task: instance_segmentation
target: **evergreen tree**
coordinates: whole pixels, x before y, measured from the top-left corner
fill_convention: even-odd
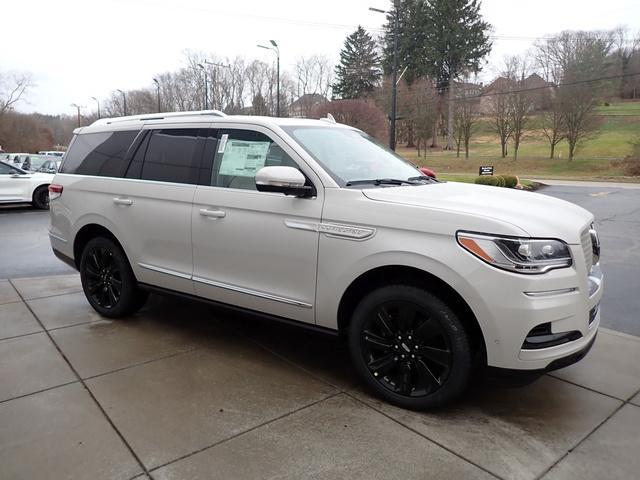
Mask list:
[[[397,10],[399,22],[398,50],[399,68],[408,67],[406,77],[407,81],[424,76],[430,77],[435,83],[439,95],[438,112],[441,117],[445,95],[449,92],[449,85],[462,74],[479,70],[483,59],[489,54],[492,46],[488,36],[491,26],[484,21],[480,13],[481,0],[393,0],[393,8],[387,18],[383,51],[385,72],[389,72],[393,62],[394,16]]]
[[[334,98],[349,99],[359,98],[371,93],[380,80],[382,75],[380,63],[380,57],[377,51],[376,43],[369,33],[359,25],[356,30],[347,37],[340,55],[340,62],[336,67],[336,81],[332,87]]]

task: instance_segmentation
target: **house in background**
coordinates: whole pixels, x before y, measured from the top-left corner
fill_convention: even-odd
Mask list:
[[[480,111],[485,114],[491,113],[493,106],[493,97],[498,94],[512,90],[524,89],[531,96],[532,102],[532,110],[542,110],[548,107],[548,101],[553,92],[553,84],[544,80],[538,73],[533,73],[520,82],[517,82],[509,78],[501,76],[497,78],[483,89],[480,95]]]
[[[295,118],[309,118],[313,109],[318,106],[328,102],[329,100],[322,95],[313,93],[314,94],[307,94],[303,95],[290,104],[289,111],[289,116]]]

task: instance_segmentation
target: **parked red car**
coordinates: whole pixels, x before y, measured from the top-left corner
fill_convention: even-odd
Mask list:
[[[426,167],[419,167],[419,170],[425,175],[435,179],[436,177],[436,175],[434,171]]]

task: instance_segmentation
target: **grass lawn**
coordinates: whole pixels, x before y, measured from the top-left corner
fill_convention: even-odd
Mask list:
[[[523,141],[520,148],[518,160],[514,162],[511,148],[509,157],[501,159],[499,140],[491,131],[489,118],[480,120],[471,143],[469,159],[456,157],[455,151],[430,150],[418,157],[417,150],[400,147],[397,151],[410,161],[434,169],[439,176],[467,174],[471,179],[476,176],[480,165],[494,165],[496,174],[510,174],[529,177],[574,179],[623,180],[640,181],[638,177],[625,177],[619,161],[632,152],[632,142],[640,140],[640,102],[622,102],[596,108],[598,127],[591,136],[579,144],[575,157],[570,163],[568,159],[568,145],[562,141],[556,148],[556,159],[549,159],[549,146],[540,129],[531,131]],[[532,126],[536,125],[539,120],[534,117],[530,120]]]

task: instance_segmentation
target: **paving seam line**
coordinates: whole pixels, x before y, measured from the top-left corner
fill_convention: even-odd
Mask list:
[[[35,335],[41,333],[43,333],[43,331],[35,331],[37,332],[32,332],[19,335],[12,336],[3,338],[0,339],[0,342],[4,342],[4,341],[16,339],[29,336]]]
[[[82,378],[86,381],[91,380],[130,369],[163,360],[198,351],[201,347],[194,347],[187,350],[176,352],[162,356],[150,359],[123,367]]]
[[[142,470],[143,473],[148,474],[148,470],[126,439],[113,422],[97,399],[76,370],[61,348],[57,343],[52,336],[44,327],[43,323],[24,299],[11,280],[9,278],[9,282],[16,291],[31,313],[38,322],[45,332],[50,340],[76,377],[95,404],[129,451]]]
[[[547,373],[546,375],[556,380],[564,382],[572,385],[586,390],[597,394],[605,396],[612,399],[624,402],[627,400],[615,396],[614,395],[602,392],[590,387],[585,386],[563,378],[558,377],[551,373]]]
[[[493,477],[503,480],[506,480],[504,478],[479,464],[471,460],[466,458],[461,454],[455,451],[438,441],[433,439],[396,419],[373,405],[366,402],[355,396],[350,392],[344,392],[347,396],[382,415],[404,428],[414,433],[448,452],[467,463],[468,463],[487,473]]]
[[[20,395],[2,400],[0,400],[0,404],[1,404],[35,395],[52,390],[77,383],[78,383],[78,380],[72,380],[74,381],[64,383],[57,385],[49,387],[36,391],[25,394]]]
[[[619,400],[622,403],[616,407],[607,417],[600,422],[584,436],[574,445],[570,448],[554,462],[540,474],[536,476],[534,480],[540,480],[547,474],[557,465],[563,460],[568,457],[569,454],[576,449],[583,443],[592,435],[603,425],[625,406],[630,402]]]
[[[163,464],[154,467],[149,470],[148,475],[153,479],[152,473],[167,466],[180,461],[217,446],[227,442],[258,429],[297,413],[338,396],[346,394],[344,392],[336,392],[317,400],[309,403],[252,427],[206,446],[176,458]]]

